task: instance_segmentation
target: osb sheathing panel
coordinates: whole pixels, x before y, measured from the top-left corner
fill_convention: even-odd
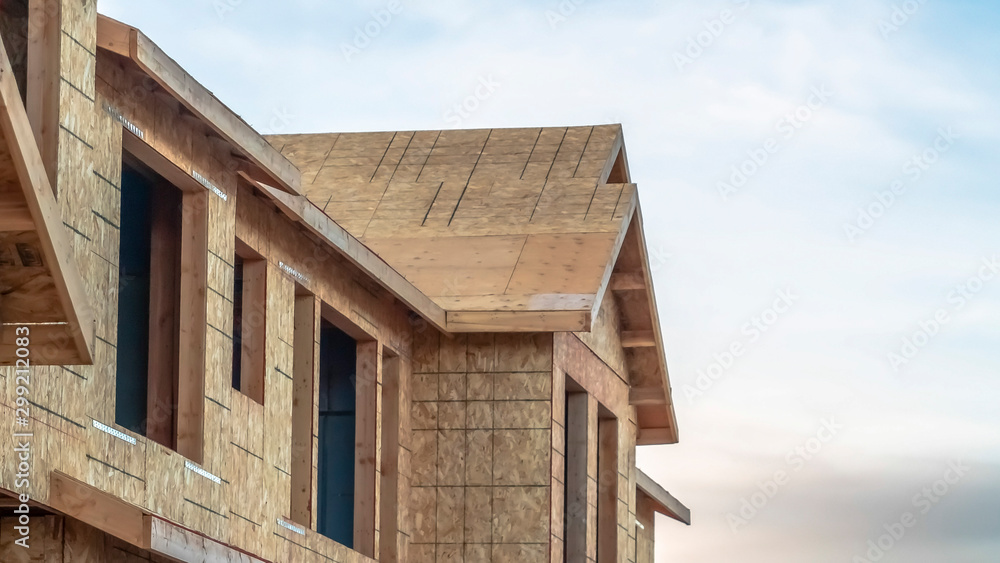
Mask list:
[[[607,291],[603,299],[597,315],[593,320],[591,331],[574,333],[581,341],[623,380],[627,382],[629,378],[624,349],[622,348],[620,331],[621,319],[619,310],[611,291]]]
[[[620,126],[271,136],[269,141],[303,170],[303,190],[312,202],[377,253],[438,304],[451,311],[591,311],[614,252],[624,220],[630,215],[635,203],[635,185],[601,183],[621,144]]]
[[[48,497],[49,475],[56,470],[185,527],[271,561],[364,561],[363,557],[310,531],[303,537],[276,524],[288,515],[290,499],[291,418],[293,301],[296,281],[401,356],[401,396],[408,402],[411,322],[406,310],[355,267],[316,242],[249,190],[240,191],[228,148],[205,135],[206,129],[122,60],[102,51],[94,61],[94,2],[64,2],[58,181],[60,206],[97,320],[96,365],[33,369],[31,379],[33,468],[30,495],[43,504]],[[114,427],[117,319],[122,127],[103,108],[112,105],[143,132],[143,140],[186,174],[197,170],[226,197],[208,192],[207,312],[204,416],[204,470],[219,478],[219,483],[185,468],[185,459],[170,449],[119,428],[134,444],[95,429],[94,421]],[[237,235],[268,260],[267,330],[265,405],[258,404],[231,388],[233,253]],[[16,382],[11,371],[0,371],[0,416],[13,421]],[[0,464],[14,466],[10,435],[0,439]],[[400,441],[408,446],[408,409],[400,419]],[[0,487],[16,491],[13,473],[0,473]],[[400,456],[401,471],[409,471],[409,453]],[[401,503],[399,521],[407,527],[405,503]],[[400,490],[408,499],[408,480],[401,478]],[[390,540],[405,544],[401,533]]]
[[[431,329],[415,332],[411,411],[412,436],[410,465],[411,485],[409,516],[411,529],[408,561],[483,560],[506,561],[515,556],[526,562],[547,561],[550,500],[552,429],[552,340],[549,334],[474,334],[449,338]]]

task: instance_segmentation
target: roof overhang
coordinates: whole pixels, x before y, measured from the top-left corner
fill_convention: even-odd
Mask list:
[[[80,274],[73,258],[73,251],[35,138],[5,48],[0,41],[0,206],[0,345],[0,365],[12,365],[20,358],[36,365],[76,365],[93,363],[95,324]],[[20,346],[27,341],[30,347]]]
[[[361,242],[336,223],[305,197],[286,193],[244,175],[243,178],[268,196],[283,213],[293,221],[299,223],[308,231],[339,252],[358,267],[369,274],[398,299],[439,330],[447,332],[445,311]]]
[[[130,59],[144,72],[195,116],[211,127],[216,134],[233,147],[233,155],[245,162],[245,170],[250,176],[261,179],[288,193],[301,194],[301,180],[299,170],[249,125],[198,82],[139,30],[113,19],[99,14],[97,27],[98,47]]]
[[[685,506],[651,478],[642,471],[637,469],[637,480],[636,485],[637,493],[647,498],[651,503],[655,511],[687,525],[691,525],[691,516],[690,509]]]
[[[641,209],[637,201],[631,219],[626,223],[623,241],[599,294],[599,304],[608,290],[613,295],[621,317],[620,334],[629,373],[630,404],[636,408],[639,431],[637,445],[675,444],[679,441],[678,429],[656,301],[648,252],[645,239]]]

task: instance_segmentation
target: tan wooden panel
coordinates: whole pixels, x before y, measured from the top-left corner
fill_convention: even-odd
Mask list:
[[[614,234],[591,233],[577,234],[529,235],[505,293],[525,294],[540,293],[566,293],[570,294],[595,293],[599,288],[601,278],[611,258],[611,252],[616,238]]]
[[[421,239],[370,239],[365,242],[378,254],[404,274],[404,276],[426,294],[432,296],[494,293],[499,294],[503,292],[516,263],[524,242],[524,236],[505,236],[435,238]]]

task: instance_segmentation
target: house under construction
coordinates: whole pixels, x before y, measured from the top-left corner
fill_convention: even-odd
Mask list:
[[[97,14],[95,0],[4,0],[0,9],[0,365],[0,463],[0,560],[6,563],[229,562],[652,562],[655,513],[690,524],[689,511],[636,467],[636,446],[677,443],[677,429],[637,195],[619,126],[260,136],[137,29]]]

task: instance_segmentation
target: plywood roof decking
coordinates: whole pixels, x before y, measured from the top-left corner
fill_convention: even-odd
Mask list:
[[[372,249],[449,313],[449,330],[464,330],[462,319],[473,313],[535,314],[524,330],[546,328],[538,313],[551,312],[548,320],[564,319],[552,329],[585,330],[636,204],[635,185],[604,184],[623,145],[620,125],[587,127],[467,130],[270,136],[269,141],[302,170],[303,191],[310,201]],[[475,330],[475,316],[468,329]]]
[[[92,361],[94,325],[61,218],[5,49],[0,42],[0,365],[15,364],[18,326],[28,325],[31,347],[30,363],[38,365],[88,364]]]

